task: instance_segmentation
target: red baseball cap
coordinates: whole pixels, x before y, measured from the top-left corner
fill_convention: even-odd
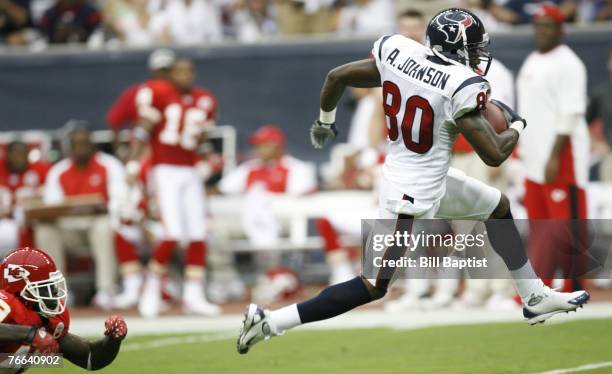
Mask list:
[[[550,3],[546,3],[537,8],[533,15],[534,20],[539,18],[546,17],[551,19],[559,23],[564,23],[565,18],[559,7]]]
[[[273,124],[268,124],[261,127],[254,133],[249,137],[249,141],[251,144],[274,143],[281,145],[285,144],[285,137],[284,133],[281,128]]]

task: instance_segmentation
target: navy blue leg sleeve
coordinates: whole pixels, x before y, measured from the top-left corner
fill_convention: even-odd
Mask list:
[[[528,260],[527,254],[519,233],[514,222],[511,212],[509,209],[505,216],[500,219],[491,219],[486,221],[485,224],[488,234],[489,239],[493,248],[501,257],[509,270],[516,270],[522,267]]]
[[[304,302],[298,304],[297,306],[301,322],[306,323],[328,319],[346,312],[356,307],[371,302],[373,298],[370,293],[362,278],[359,276],[348,281],[327,287],[316,296]]]

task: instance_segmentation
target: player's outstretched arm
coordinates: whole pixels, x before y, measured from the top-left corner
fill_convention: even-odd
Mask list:
[[[352,62],[335,68],[328,73],[321,91],[320,102],[320,118],[313,123],[310,130],[311,142],[315,148],[322,148],[328,140],[334,139],[338,132],[335,126],[335,121],[336,107],[344,91],[347,86],[364,88],[377,87],[381,85],[379,72],[373,59],[367,59]]]
[[[499,134],[495,133],[494,129],[479,112],[475,110],[465,114],[456,121],[457,126],[485,164],[497,167],[510,156],[519,139],[519,133],[513,127]]]
[[[32,345],[38,352],[47,353],[53,353],[57,352],[59,348],[57,343],[51,334],[47,333],[44,328],[39,328],[28,326],[0,323],[0,342],[7,342],[27,344]]]
[[[68,333],[60,341],[60,350],[65,358],[76,365],[88,370],[98,370],[107,366],[113,362],[120,350],[121,342],[127,334],[127,326],[124,320],[120,317],[116,316],[111,316],[105,323],[106,330],[104,338],[93,342],[88,341],[76,335]]]
[[[320,101],[321,109],[325,111],[330,111],[335,109],[346,87],[347,86],[363,88],[381,87],[380,75],[375,63],[374,59],[365,59],[342,65],[333,69],[328,73],[321,91]]]

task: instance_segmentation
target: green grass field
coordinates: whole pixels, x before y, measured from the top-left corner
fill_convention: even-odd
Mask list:
[[[260,343],[247,355],[238,355],[235,350],[235,339],[216,336],[216,341],[201,342],[208,337],[202,335],[152,336],[129,338],[123,343],[126,348],[106,371],[116,373],[347,373],[530,373],[562,368],[570,368],[587,364],[612,361],[612,318],[533,326],[518,323],[504,324],[487,324],[429,328],[405,331],[382,329],[337,330],[323,331],[291,331],[284,336]],[[171,338],[176,338],[175,345],[154,348],[155,342],[173,342]],[[611,367],[580,373],[612,373]],[[78,372],[74,366],[66,363],[67,372]],[[178,342],[184,338],[195,340],[187,343]]]

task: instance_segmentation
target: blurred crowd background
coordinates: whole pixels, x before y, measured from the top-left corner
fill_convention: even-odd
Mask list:
[[[532,47],[531,25],[533,12],[543,2],[526,0],[300,0],[104,0],[0,0],[0,42],[10,53],[0,57],[0,107],[5,114],[0,133],[1,250],[30,244],[48,250],[68,276],[72,305],[92,304],[101,308],[131,308],[137,304],[151,250],[163,235],[154,193],[148,192],[147,159],[143,160],[139,194],[125,186],[125,169],[132,128],[138,121],[133,101],[134,88],[147,78],[180,79],[182,85],[207,87],[214,102],[215,125],[200,148],[196,167],[207,192],[207,251],[206,297],[216,304],[253,299],[266,305],[296,295],[304,285],[340,282],[358,274],[360,218],[376,218],[376,186],[385,146],[386,129],[380,89],[355,89],[347,92],[339,110],[340,140],[326,151],[315,153],[308,143],[308,124],[318,113],[317,95],[326,71],[340,63],[369,55],[372,40],[384,34],[399,33],[424,43],[427,20],[440,9],[456,6],[470,9],[480,17],[493,36],[494,56],[499,56],[489,76],[497,98],[515,106],[517,72]],[[586,64],[589,80],[589,104],[585,111],[589,129],[589,182],[586,189],[589,218],[612,219],[612,78],[611,38],[612,0],[565,0],[556,2],[565,20],[568,40]],[[466,307],[517,308],[508,280],[460,285],[458,275],[436,281],[397,283],[408,292],[387,307],[392,309],[449,307],[458,303]],[[528,218],[523,202],[526,165],[516,156],[499,168],[487,168],[463,139],[454,150],[454,166],[505,191],[511,199],[515,218]],[[180,298],[183,252],[177,253],[171,275],[164,280],[163,299],[170,304]],[[610,282],[596,281],[596,287],[608,287]],[[68,49],[50,47],[57,44],[71,45]]]
[[[170,44],[176,46],[200,45],[228,41],[253,42],[281,37],[311,34],[335,34],[345,36],[386,34],[398,27],[397,16],[407,9],[413,9],[423,13],[427,20],[441,8],[461,7],[474,11],[485,23],[489,31],[508,30],[514,25],[529,24],[534,10],[541,1],[532,0],[301,0],[38,0],[1,0],[0,5],[0,39],[2,44],[42,49],[49,44],[66,44],[85,43],[91,48],[121,46],[144,47],[161,44]],[[560,7],[567,22],[580,25],[610,21],[612,17],[612,3],[608,0],[554,0]]]

